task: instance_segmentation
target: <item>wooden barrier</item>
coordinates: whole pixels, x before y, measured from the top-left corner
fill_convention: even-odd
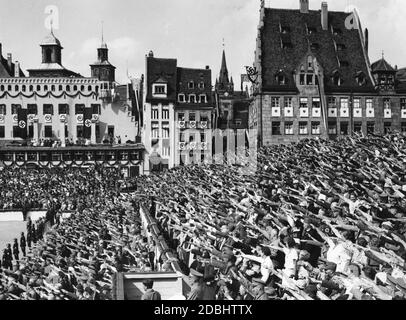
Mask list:
[[[0,212],[0,221],[5,222],[20,222],[24,221],[24,219],[22,211],[16,210],[3,210],[1,211]],[[46,210],[32,210],[27,212],[27,219],[30,218],[34,222],[46,216]]]

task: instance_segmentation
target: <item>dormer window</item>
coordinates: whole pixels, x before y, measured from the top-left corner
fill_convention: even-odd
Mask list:
[[[278,84],[279,85],[285,85],[287,83],[285,74],[280,70],[276,75],[275,77],[276,81]]]
[[[185,95],[183,94],[178,94],[178,100],[180,103],[184,103],[185,101]]]
[[[362,86],[366,85],[367,81],[364,73],[362,72],[361,72],[357,74],[356,79],[357,82],[359,86]]]
[[[205,87],[205,86],[204,82],[200,82],[198,86],[199,86],[199,89],[204,89]]]
[[[207,103],[207,100],[206,95],[200,95],[200,103]]]
[[[190,89],[194,89],[195,87],[195,85],[193,81],[190,81],[188,84],[188,88]]]
[[[161,84],[153,84],[153,88],[152,89],[154,98],[155,97],[160,97],[165,98],[167,95],[167,84],[163,84],[159,83]]]
[[[336,73],[333,73],[332,80],[334,85],[339,86],[341,86],[343,82],[338,72],[334,72]]]
[[[308,56],[308,72],[311,71],[313,71],[313,58],[310,56]]]

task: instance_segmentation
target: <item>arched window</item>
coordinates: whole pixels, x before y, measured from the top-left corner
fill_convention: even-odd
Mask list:
[[[343,80],[341,78],[340,74],[338,72],[334,72],[332,78],[333,84],[337,86],[341,86],[343,82]]]
[[[84,85],[81,85],[80,90],[82,91],[86,90],[85,89]]]
[[[44,91],[48,91],[48,86],[46,85],[44,85]]]
[[[4,85],[1,85],[0,87],[0,91],[4,91],[5,87],[4,89]]]
[[[29,87],[29,91],[32,92],[33,92],[33,85],[30,85]]]
[[[78,86],[74,85],[73,90],[76,91],[77,91],[77,87]]]
[[[12,90],[12,86],[10,85],[8,85],[8,91],[11,91]]]
[[[19,91],[19,86],[17,85],[15,85],[15,91]]]
[[[51,87],[51,91],[54,92],[55,90],[55,85],[52,85]]]
[[[69,92],[70,92],[70,85],[67,85],[66,87],[66,91]]]
[[[59,85],[59,91],[63,91],[63,86],[61,85]]]
[[[25,92],[26,90],[26,85],[23,85],[22,88],[22,92]]]
[[[99,90],[99,86],[96,86],[95,89],[96,94]]]
[[[88,91],[91,92],[92,90],[92,86],[90,84],[88,87]]]
[[[308,61],[307,65],[308,71],[313,71],[313,60],[312,56],[308,56]]]
[[[39,85],[37,85],[37,89],[35,90],[40,91],[41,91],[41,86]]]

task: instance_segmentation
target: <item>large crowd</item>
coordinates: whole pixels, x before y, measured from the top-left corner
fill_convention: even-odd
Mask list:
[[[2,205],[6,208],[20,209],[25,205],[27,209],[40,208],[46,209],[46,216],[34,222],[28,218],[26,232],[3,249],[0,264],[0,300],[108,300],[114,298],[114,277],[117,272],[136,271],[150,271],[157,270],[157,266],[152,267],[154,248],[147,240],[147,235],[141,227],[141,221],[130,196],[121,192],[120,184],[121,176],[119,170],[100,168],[81,169],[49,169],[31,170],[19,168],[7,168],[0,172],[0,189]]]
[[[189,299],[208,300],[292,300],[389,300],[406,298],[405,258],[406,254],[406,138],[399,133],[385,136],[348,137],[340,141],[306,140],[291,145],[271,146],[260,149],[251,159],[251,166],[210,164],[180,167],[155,176],[142,177],[138,181],[138,196],[140,201],[146,193],[150,198],[145,205],[158,220],[161,230],[184,272],[190,275],[192,283]]]
[[[119,170],[97,167],[85,169],[42,169],[37,171],[7,168],[0,172],[0,207],[5,208],[42,208],[48,211],[47,217],[36,222],[27,221],[27,232],[4,250],[0,275],[0,299],[114,299],[113,286],[115,274],[122,271],[168,271],[170,266],[159,259],[148,229],[143,228],[138,209],[142,205],[156,220],[159,231],[170,248],[173,260],[190,279],[191,290],[186,299],[207,300],[389,300],[406,298],[405,258],[406,254],[406,138],[400,134],[347,137],[339,141],[306,140],[290,145],[264,147],[244,160],[244,164],[207,164],[183,166],[156,175],[144,176],[126,183],[136,185],[136,193],[123,194]],[[63,217],[60,213],[71,211],[70,216]]]

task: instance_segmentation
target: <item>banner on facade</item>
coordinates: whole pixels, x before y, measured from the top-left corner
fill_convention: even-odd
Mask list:
[[[18,131],[18,135],[20,138],[25,139],[27,138],[27,109],[23,109],[21,107],[18,111],[17,116],[18,114],[18,126],[19,130]]]
[[[92,108],[84,108],[83,115],[83,138],[88,139],[92,138],[91,137],[91,133],[92,117],[92,112],[93,114]]]

